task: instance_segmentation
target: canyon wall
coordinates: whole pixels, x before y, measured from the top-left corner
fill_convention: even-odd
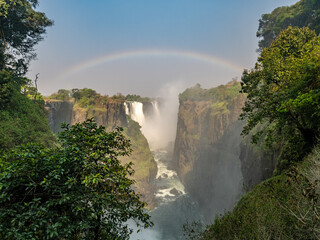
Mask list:
[[[48,117],[52,131],[56,133],[61,131],[60,124],[64,122],[71,125],[76,123],[85,121],[88,118],[94,118],[98,125],[104,126],[108,132],[118,126],[123,127],[125,135],[131,140],[133,152],[129,157],[122,157],[120,160],[125,163],[132,161],[134,164],[135,173],[133,177],[136,182],[135,186],[138,192],[142,193],[142,200],[146,201],[151,209],[155,206],[154,195],[155,188],[153,182],[157,173],[157,168],[156,163],[154,160],[147,141],[141,132],[139,124],[133,121],[127,116],[123,102],[119,101],[105,103],[103,106],[95,107],[96,106],[82,107],[72,101],[49,100],[44,103],[48,113]]]
[[[187,190],[198,204],[204,216],[208,219],[212,219],[212,216],[223,213],[227,210],[231,210],[245,189],[246,189],[268,177],[271,175],[275,165],[271,155],[266,154],[250,143],[250,137],[242,138],[241,133],[244,123],[238,119],[245,101],[245,96],[239,93],[240,83],[233,81],[224,86],[210,89],[203,89],[198,85],[188,89],[179,96],[179,106],[177,130],[174,152],[173,162],[180,178]]]
[[[267,149],[261,142],[256,145],[251,143],[251,136],[249,135],[242,139],[240,143],[240,154],[241,168],[243,176],[243,184],[245,190],[250,190],[254,186],[258,184],[262,181],[272,176],[274,170],[277,164],[277,160],[280,153],[280,148],[271,149]]]
[[[70,124],[72,123],[73,105],[73,102],[69,101],[49,100],[45,102],[45,108],[48,114],[48,118],[50,127],[53,132],[56,133],[60,131],[61,131],[61,123],[65,123]]]

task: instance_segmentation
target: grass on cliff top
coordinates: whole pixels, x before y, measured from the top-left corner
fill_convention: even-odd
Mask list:
[[[320,148],[318,145],[314,150],[303,162],[280,175],[269,179],[256,186],[253,190],[244,195],[237,204],[232,212],[227,213],[223,216],[216,218],[214,224],[208,227],[202,234],[201,240],[212,240],[219,239],[230,240],[237,239],[246,240],[257,239],[261,240],[268,239],[278,239],[285,240],[298,239],[307,240],[320,239]]]
[[[201,88],[200,84],[197,84],[193,87],[186,89],[183,93],[179,94],[179,100],[180,102],[187,101],[216,101],[214,102],[222,101],[226,101],[234,99],[235,97],[239,95],[239,92],[241,88],[240,83],[236,81],[232,81],[225,85],[221,85],[215,88],[205,89]]]

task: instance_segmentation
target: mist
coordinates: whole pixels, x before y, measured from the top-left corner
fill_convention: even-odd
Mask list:
[[[151,149],[157,149],[166,148],[170,142],[172,145],[175,139],[177,123],[177,117],[179,105],[178,95],[185,89],[185,84],[182,80],[166,84],[159,90],[157,94],[158,98],[157,102],[159,110],[158,113],[148,117],[143,125],[141,129],[142,133],[144,134],[148,141]]]

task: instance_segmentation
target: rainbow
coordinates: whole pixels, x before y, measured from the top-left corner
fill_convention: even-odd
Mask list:
[[[148,49],[150,50],[137,50],[121,52],[106,55],[83,62],[75,65],[67,69],[62,73],[57,76],[56,79],[64,79],[82,71],[83,71],[95,66],[121,60],[133,59],[149,57],[169,57],[180,58],[189,60],[198,61],[217,66],[221,66],[229,68],[231,70],[238,72],[242,72],[244,68],[241,66],[226,60],[211,55],[188,51],[172,50]]]

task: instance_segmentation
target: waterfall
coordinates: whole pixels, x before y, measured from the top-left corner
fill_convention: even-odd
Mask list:
[[[154,118],[155,116],[158,120],[160,117],[160,111],[158,106],[158,102],[157,101],[153,101],[151,102],[153,107],[154,113]]]
[[[129,101],[124,103],[126,114],[130,116],[132,120],[133,120],[139,123],[141,127],[141,131],[148,141],[150,148],[154,150],[157,149],[162,149],[168,147],[168,143],[173,142],[175,138],[176,127],[177,117],[178,102],[172,101],[163,101],[160,106],[159,101],[154,100],[144,103],[133,101]]]
[[[143,103],[134,101],[131,102],[126,102],[124,103],[125,107],[126,114],[130,116],[132,120],[133,120],[139,123],[142,129],[145,123],[145,118],[143,110]]]
[[[140,124],[142,132],[147,139],[150,147],[153,149],[159,148],[159,140],[161,137],[161,132],[162,130],[159,123],[161,122],[161,116],[157,100],[146,103],[147,105],[148,112],[144,112],[144,104],[140,102],[132,101],[124,102],[126,114],[130,116],[132,120],[136,121]]]

